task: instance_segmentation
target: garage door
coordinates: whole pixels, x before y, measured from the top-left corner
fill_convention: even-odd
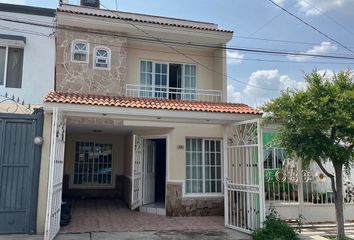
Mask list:
[[[35,136],[42,136],[43,116],[43,111],[38,111],[34,114],[29,115],[19,114],[0,114],[0,234],[19,233],[34,233],[36,229],[36,223],[37,201],[41,146],[33,144]]]

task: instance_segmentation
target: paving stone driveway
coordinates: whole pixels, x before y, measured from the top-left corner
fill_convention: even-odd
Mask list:
[[[118,200],[111,200],[81,200],[73,202],[72,213],[72,222],[67,226],[61,228],[61,233],[75,233],[98,232],[130,232],[153,231],[169,231],[173,230],[178,231],[224,231],[224,220],[222,216],[204,217],[169,217],[129,210],[124,203]]]

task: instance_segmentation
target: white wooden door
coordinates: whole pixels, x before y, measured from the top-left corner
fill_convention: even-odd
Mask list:
[[[143,161],[143,141],[142,137],[134,135],[133,136],[133,145],[132,172],[132,192],[131,209],[133,210],[137,208],[142,205],[142,193]]]
[[[262,135],[260,125],[258,119],[250,121],[232,124],[225,129],[225,135],[224,139],[226,148],[226,157],[224,166],[225,186],[225,225],[230,228],[249,233],[262,226],[264,219],[264,211],[265,207],[264,190]]]
[[[143,189],[143,204],[147,204],[155,202],[155,159],[156,143],[151,140],[145,140],[144,143],[144,147],[143,151],[144,161],[143,166],[144,164],[144,169],[143,176],[144,174]]]
[[[63,114],[58,108],[54,108],[53,111],[52,125],[51,142],[51,146],[49,164],[48,191],[46,214],[46,222],[45,229],[44,240],[53,240],[58,233],[60,229],[60,217],[61,213],[62,193],[63,172],[64,162],[65,142],[66,122],[65,118]]]

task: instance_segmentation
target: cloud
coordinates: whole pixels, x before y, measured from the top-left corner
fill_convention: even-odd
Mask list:
[[[352,0],[296,0],[298,1],[298,5],[301,11],[303,11],[306,15],[311,16],[321,15],[322,14],[330,11],[337,10],[343,12],[349,13],[353,13],[354,1]]]
[[[228,102],[232,102],[241,103],[242,101],[241,93],[236,90],[235,86],[231,85],[229,85],[228,84],[227,89]]]
[[[26,0],[0,0],[0,3],[8,3],[13,4],[26,5]]]
[[[334,75],[334,71],[333,71],[329,69],[320,69],[322,70],[317,70],[317,73],[324,77],[329,79],[333,77]]]
[[[272,1],[281,6],[285,5],[284,4],[285,0],[274,0]]]
[[[310,49],[302,53],[311,54],[326,54],[335,52],[337,49],[337,47],[330,42],[321,42],[321,44],[320,45],[316,45],[311,49]],[[309,56],[304,56],[288,55],[287,57],[289,60],[296,61],[300,62],[305,61],[313,57]]]
[[[267,101],[280,95],[280,91],[289,88],[302,89],[306,88],[306,83],[302,81],[296,81],[292,79],[287,75],[281,75],[277,69],[272,69],[270,70],[258,70],[252,73],[248,81],[248,85],[241,91],[237,91],[237,89],[232,85],[228,85],[228,101],[233,102],[242,102],[252,106],[256,106],[262,104]],[[279,89],[279,91],[273,91],[268,89]]]
[[[227,63],[230,64],[237,64],[241,63],[244,56],[245,55],[241,54],[237,51],[233,51],[227,50]]]

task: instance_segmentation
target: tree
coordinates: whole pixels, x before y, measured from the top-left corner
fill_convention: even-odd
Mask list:
[[[329,77],[326,73],[322,75],[314,71],[305,75],[305,80],[309,86],[304,90],[298,90],[290,89],[281,92],[281,96],[268,102],[260,108],[265,114],[264,121],[281,123],[279,134],[279,142],[292,154],[294,154],[306,164],[312,160],[316,162],[320,168],[331,180],[331,184],[335,199],[335,204],[337,227],[337,239],[341,240],[345,240],[343,205],[343,170],[349,170],[353,166],[354,152],[354,91],[353,72],[350,70],[346,70]],[[328,171],[323,164],[329,160],[333,165],[334,174]]]

